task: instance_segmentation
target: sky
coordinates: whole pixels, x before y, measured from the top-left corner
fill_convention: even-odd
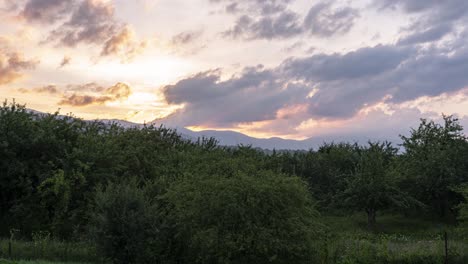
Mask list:
[[[69,113],[84,119],[118,119],[141,123],[155,122],[195,130],[230,130],[261,138],[276,137],[299,139],[329,135],[361,134],[382,137],[399,134],[418,124],[419,118],[440,119],[441,114],[455,115],[468,124],[468,26],[468,0],[317,0],[28,0],[0,0],[0,99],[13,100],[37,111]]]

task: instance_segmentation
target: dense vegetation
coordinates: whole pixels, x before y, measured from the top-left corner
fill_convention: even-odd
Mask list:
[[[79,257],[60,258],[56,255],[79,255],[76,250],[82,249],[85,262],[109,261],[115,263],[422,263],[441,263],[444,255],[440,232],[435,226],[456,230],[450,254],[454,264],[468,262],[468,249],[466,231],[468,215],[468,141],[456,118],[446,115],[442,125],[424,119],[398,147],[386,142],[370,142],[365,146],[349,143],[325,144],[317,150],[303,151],[278,151],[268,154],[248,146],[220,147],[214,139],[199,139],[196,143],[185,139],[172,130],[161,127],[146,126],[126,129],[115,124],[88,122],[69,116],[32,114],[24,106],[5,102],[0,110],[0,236],[7,240],[0,241],[0,257],[7,257],[7,241],[17,241],[18,247],[26,247],[30,243],[35,253],[28,257],[26,253],[17,257],[80,261]],[[347,229],[360,222],[354,218],[366,214],[366,227],[357,232]],[[399,222],[398,228],[384,226],[391,221]],[[54,249],[63,253],[48,257]],[[422,227],[436,232],[423,234]],[[412,226],[408,230],[399,227]]]

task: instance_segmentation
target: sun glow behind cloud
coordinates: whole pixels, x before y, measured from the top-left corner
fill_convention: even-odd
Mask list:
[[[132,63],[124,64],[118,63],[111,61],[99,63],[92,67],[94,72],[93,75],[100,76],[110,80],[114,80],[124,78],[130,81],[155,86],[155,87],[164,85],[173,82],[182,77],[189,74],[191,70],[195,67],[190,61],[175,56],[167,55],[158,55],[156,56],[143,58]]]
[[[262,138],[275,136],[298,139],[360,128],[363,124],[378,127],[367,120],[387,119],[405,121],[401,113],[411,113],[413,119],[447,113],[468,116],[468,99],[466,71],[468,29],[465,25],[468,5],[460,2],[456,8],[465,13],[453,14],[454,1],[439,2],[425,1],[419,10],[408,9],[408,1],[368,0],[344,1],[310,1],[304,0],[282,1],[135,0],[70,0],[64,1],[46,0],[0,1],[0,45],[5,46],[0,55],[17,53],[31,61],[41,61],[34,67],[27,67],[20,61],[11,60],[13,67],[5,68],[11,63],[4,59],[3,68],[23,76],[0,87],[0,96],[18,101],[40,111],[54,111],[60,107],[63,113],[72,112],[77,116],[87,118],[123,119],[140,123],[155,120],[193,129],[233,130]],[[129,84],[131,92],[115,99],[106,93],[106,89],[117,83]],[[101,86],[101,90],[79,90],[70,88],[91,83]],[[86,103],[69,105],[59,103],[74,95]],[[40,87],[57,86],[57,93],[40,92]],[[34,3],[32,13],[24,12],[26,3]],[[14,9],[2,8],[2,3],[11,3]],[[172,93],[165,93],[163,87],[169,87]],[[166,101],[168,94],[177,100]],[[86,97],[97,99],[87,104]],[[240,24],[242,16],[250,18]],[[305,26],[305,20],[315,22]],[[387,3],[385,8],[376,3]]]

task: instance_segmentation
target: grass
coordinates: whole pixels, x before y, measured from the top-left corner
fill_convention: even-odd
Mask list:
[[[0,240],[0,259],[27,260],[43,260],[61,262],[66,262],[89,263],[98,261],[97,253],[93,245],[83,242],[77,242],[75,243],[59,241],[50,239],[35,241],[13,241],[12,246],[11,258],[8,252],[8,240]],[[15,263],[23,263],[21,262],[12,262]],[[4,264],[1,261],[0,264]]]
[[[346,217],[325,216],[324,221],[328,227],[328,238],[322,245],[321,251],[323,255],[321,257],[328,263],[431,263],[444,263],[445,251],[444,231],[448,233],[449,263],[468,263],[468,232],[464,229],[443,225],[422,219],[410,219],[395,215],[382,216],[378,218],[378,226],[374,232],[369,232],[366,227],[366,215],[357,214]]]
[[[26,261],[22,260],[18,261],[4,260],[0,260],[0,264],[83,264],[85,263],[69,262],[58,262],[40,261]]]
[[[377,217],[378,225],[375,231],[370,233],[367,229],[366,216],[361,213],[348,216],[323,216],[323,221],[327,227],[326,238],[317,242],[318,260],[312,263],[346,264],[362,263],[413,264],[419,264],[444,263],[444,232],[448,232],[449,264],[468,264],[468,229],[449,226],[423,219],[410,219],[397,215],[384,215]],[[31,242],[25,241],[14,241],[13,246],[12,257],[15,261],[1,260],[7,258],[8,240],[0,240],[0,264],[66,264],[101,263],[97,253],[92,244],[82,242],[78,243],[69,243],[48,239]]]

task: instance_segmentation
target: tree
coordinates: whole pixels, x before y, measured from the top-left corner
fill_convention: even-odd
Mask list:
[[[369,142],[368,147],[362,148],[359,161],[357,165],[355,173],[347,182],[347,186],[343,194],[343,197],[346,205],[357,210],[361,210],[367,212],[368,223],[368,227],[373,230],[376,226],[376,220],[377,212],[392,207],[403,208],[418,203],[414,199],[400,190],[398,186],[394,172],[394,160],[397,153],[397,149],[387,142],[381,143],[375,143]]]
[[[258,172],[254,175],[248,175],[241,173],[231,177],[226,177],[219,175],[196,177],[189,177],[173,185],[162,198],[167,204],[167,218],[174,229],[174,240],[171,245],[179,245],[172,255],[176,255],[182,257],[178,261],[190,263],[308,263],[313,255],[313,243],[318,233],[317,214],[314,208],[305,184],[297,177],[287,177],[269,172]]]
[[[462,185],[455,188],[454,187],[454,191],[461,195],[464,199],[464,201],[460,203],[457,207],[458,211],[458,215],[457,220],[465,226],[468,227],[468,183],[466,183]]]
[[[432,121],[428,121],[422,118],[421,123],[417,129],[413,129],[409,137],[402,136],[405,153],[403,159],[404,165],[404,172],[408,181],[406,185],[407,189],[416,195],[418,199],[432,208],[431,212],[438,217],[448,220],[453,220],[455,217],[455,207],[463,199],[460,195],[453,191],[453,188],[463,183],[468,181],[468,144],[466,136],[463,133],[463,127],[459,124],[458,120],[452,116],[443,116],[444,124],[440,125]]]
[[[160,263],[160,253],[158,244],[161,225],[158,216],[158,211],[154,199],[151,199],[144,188],[140,188],[135,180],[119,184],[109,184],[105,190],[99,190],[96,196],[96,203],[92,223],[92,233],[99,251],[102,255],[113,262],[118,264],[135,263]]]

